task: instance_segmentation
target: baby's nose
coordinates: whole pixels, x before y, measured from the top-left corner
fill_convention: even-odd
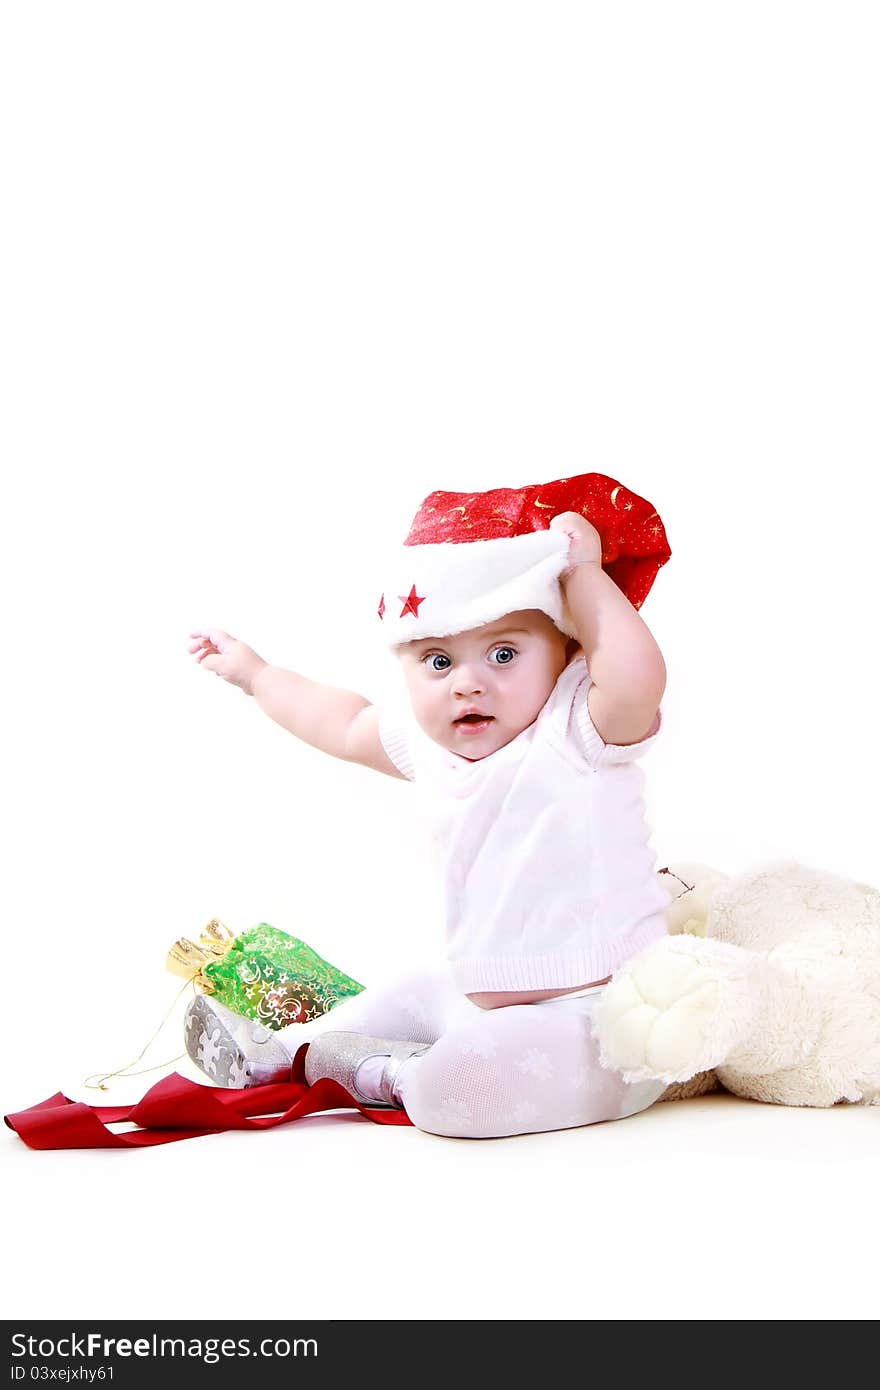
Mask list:
[[[456,691],[462,694],[467,695],[483,691],[484,687],[484,683],[476,673],[470,673],[464,668],[459,668],[455,685]]]

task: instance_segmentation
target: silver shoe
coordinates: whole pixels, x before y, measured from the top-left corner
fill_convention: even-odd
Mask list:
[[[189,1057],[217,1085],[230,1088],[241,1088],[291,1080],[292,1057],[277,1037],[269,1030],[252,1020],[234,1012],[205,995],[198,995],[187,1007],[184,1018],[185,1047]]]
[[[399,1069],[403,1062],[428,1050],[431,1045],[412,1042],[379,1038],[350,1032],[324,1032],[310,1042],[305,1057],[304,1068],[306,1078],[310,1085],[321,1079],[328,1078],[337,1082],[362,1105],[376,1109],[403,1109],[394,1096],[394,1089]],[[382,1097],[381,1101],[361,1094],[356,1087],[354,1078],[361,1063],[373,1056],[385,1056],[386,1060],[379,1085]]]

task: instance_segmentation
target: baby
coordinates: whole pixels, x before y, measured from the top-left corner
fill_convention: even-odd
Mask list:
[[[386,593],[399,595],[402,611],[380,602],[386,640],[400,662],[409,704],[400,714],[266,663],[254,650],[218,628],[195,632],[190,650],[200,664],[250,694],[270,717],[308,744],[334,756],[419,785],[440,855],[447,937],[447,961],[347,999],[319,1019],[272,1032],[200,995],[188,1007],[185,1026],[188,1055],[219,1085],[243,1086],[288,1079],[294,1052],[308,1040],[305,1069],[309,1083],[331,1076],[365,1106],[403,1108],[414,1125],[433,1134],[479,1138],[545,1131],[629,1116],[652,1105],[666,1088],[663,1082],[631,1083],[600,1065],[590,1022],[603,989],[620,963],[665,932],[666,895],[657,881],[643,806],[643,774],[635,761],[659,736],[665,675],[663,657],[634,605],[602,569],[602,538],[581,512],[565,511],[539,530],[480,541],[413,544],[415,524]]]

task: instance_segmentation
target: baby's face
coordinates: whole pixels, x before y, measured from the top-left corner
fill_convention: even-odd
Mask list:
[[[535,721],[569,659],[580,649],[576,639],[568,639],[541,610],[517,610],[484,626],[446,637],[421,639],[403,644],[397,651],[416,720],[427,735],[443,747],[470,760],[479,760],[504,746]],[[492,718],[483,725],[454,722],[471,707]]]

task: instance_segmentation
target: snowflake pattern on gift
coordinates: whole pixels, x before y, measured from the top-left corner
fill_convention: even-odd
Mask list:
[[[555,1075],[556,1069],[549,1055],[536,1047],[528,1050],[520,1060],[516,1063],[517,1069],[525,1075],[533,1076],[538,1080],[547,1081]]]
[[[212,1079],[232,1088],[245,1088],[249,1083],[249,1075],[245,1058],[224,1037],[220,1025],[213,1020],[200,1032],[197,1020],[193,1020],[190,1026],[198,1040],[196,1050],[197,1064]]]
[[[229,1083],[230,1088],[244,1088],[248,1086],[250,1082],[250,1073],[243,1059],[233,1058],[230,1059],[228,1071]]]
[[[211,1030],[206,1030],[199,1040],[197,1052],[199,1066],[209,1075],[214,1075],[217,1064],[223,1059],[224,1051],[217,1045],[220,1035],[220,1030],[218,1026]]]

